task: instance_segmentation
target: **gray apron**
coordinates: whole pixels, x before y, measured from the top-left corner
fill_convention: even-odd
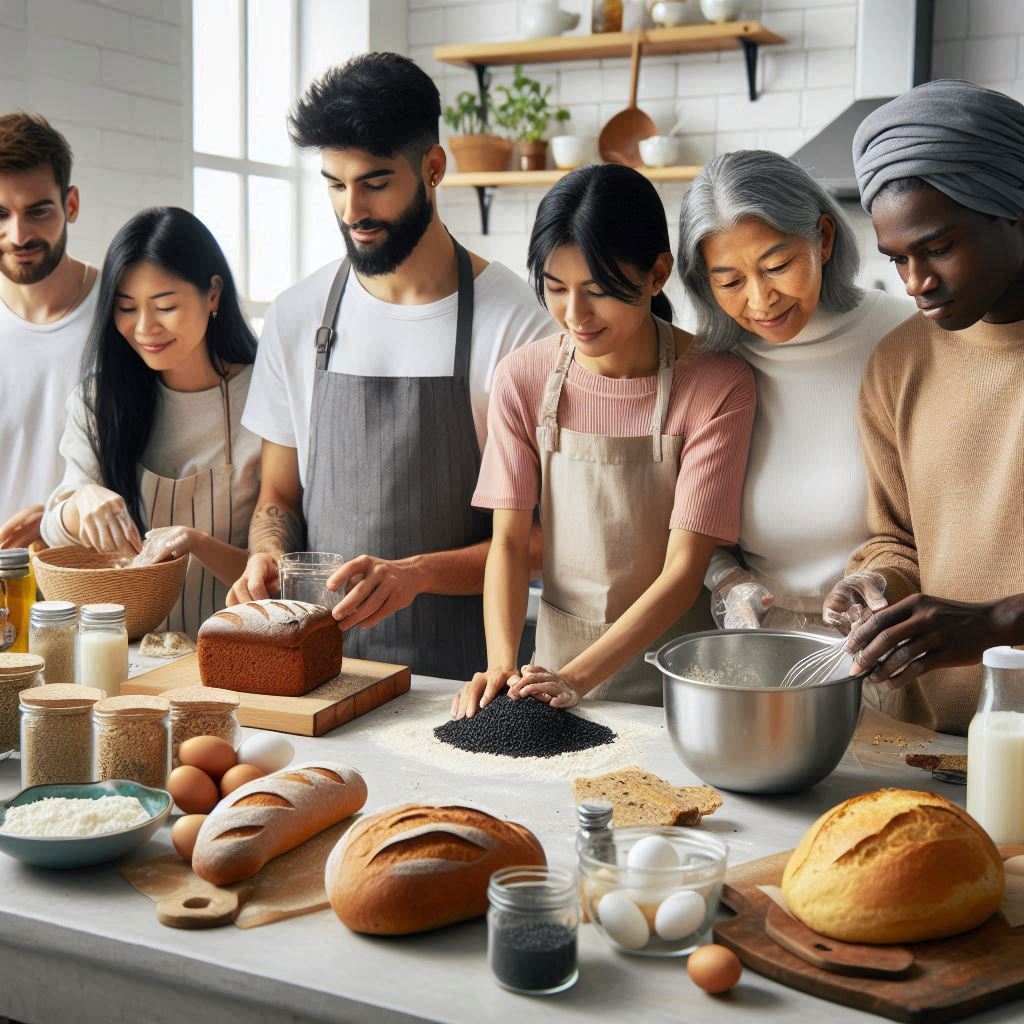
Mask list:
[[[562,342],[556,364],[546,383],[537,438],[541,464],[541,500],[544,547],[543,591],[537,625],[536,664],[557,672],[603,636],[662,572],[668,545],[670,521],[684,437],[665,434],[676,356],[672,326],[656,318],[659,352],[656,399],[649,434],[634,438],[579,433],[558,425],[558,405],[576,347],[567,335]],[[643,660],[643,650],[587,696],[656,706],[662,703],[661,673]],[[677,636],[714,627],[702,592],[693,605],[649,647],[654,650]]]
[[[454,369],[452,377],[370,377],[328,371],[337,317],[350,270],[348,259],[341,264],[329,293],[322,325],[316,333],[316,366],[303,506],[310,550],[337,552],[347,558],[367,554],[390,560],[472,545],[491,537],[490,517],[472,508],[471,502],[482,460],[472,412],[469,379],[474,289],[470,256],[453,238],[458,266],[458,307]],[[345,633],[346,656],[410,665],[415,673],[464,680],[487,666],[481,595],[457,596],[426,594],[368,630],[356,626]]]

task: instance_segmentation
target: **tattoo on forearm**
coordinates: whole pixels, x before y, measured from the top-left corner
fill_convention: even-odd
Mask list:
[[[301,550],[304,545],[304,525],[300,516],[292,510],[275,505],[267,505],[256,509],[251,520],[249,534],[249,554],[265,553],[277,556],[294,551]]]

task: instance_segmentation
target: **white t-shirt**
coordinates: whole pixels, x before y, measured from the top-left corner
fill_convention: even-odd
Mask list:
[[[852,311],[834,315],[818,309],[798,336],[786,344],[774,345],[751,336],[734,350],[753,366],[757,390],[757,408],[743,493],[739,545],[754,576],[776,597],[775,606],[795,612],[820,614],[822,599],[842,575],[851,552],[868,538],[866,478],[857,425],[857,401],[866,362],[880,340],[915,311],[907,301],[870,289]],[[708,578],[725,566],[730,555],[719,549],[712,561]]]
[[[43,504],[60,481],[64,466],[58,447],[65,426],[65,401],[81,380],[81,362],[96,303],[99,275],[81,304],[62,319],[46,324],[34,324],[22,319],[0,301],[0,475],[0,523],[27,506]]]
[[[268,310],[259,346],[252,385],[241,423],[269,442],[297,448],[301,482],[305,485],[315,366],[314,334],[320,325],[330,287],[341,260],[323,267],[279,296]],[[424,306],[387,303],[369,294],[351,272],[342,301],[328,371],[361,376],[406,377],[451,376],[454,370],[457,292]],[[502,264],[492,262],[474,279],[474,311],[470,365],[471,404],[481,452],[486,440],[487,405],[494,369],[499,360],[512,350],[551,333],[556,327],[528,284]]]

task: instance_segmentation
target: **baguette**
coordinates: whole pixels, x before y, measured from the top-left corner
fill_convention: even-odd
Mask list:
[[[353,769],[329,762],[312,762],[289,767],[241,786],[218,804],[202,825],[194,848],[192,868],[199,877],[215,885],[225,885],[244,880],[255,874],[270,860],[298,846],[322,830],[351,816],[365,804],[367,791],[363,778]]]
[[[543,866],[546,862],[541,844],[526,827],[501,820],[479,810],[457,806],[403,805],[359,821],[335,847],[327,862],[325,876],[328,898],[339,919],[354,932],[394,936],[430,930],[485,914],[488,906],[487,888],[492,873],[510,866]]]

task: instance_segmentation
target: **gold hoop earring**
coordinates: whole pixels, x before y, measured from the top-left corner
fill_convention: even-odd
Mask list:
[[[434,188],[438,187],[439,181],[438,177],[435,174],[430,181],[430,186]]]

